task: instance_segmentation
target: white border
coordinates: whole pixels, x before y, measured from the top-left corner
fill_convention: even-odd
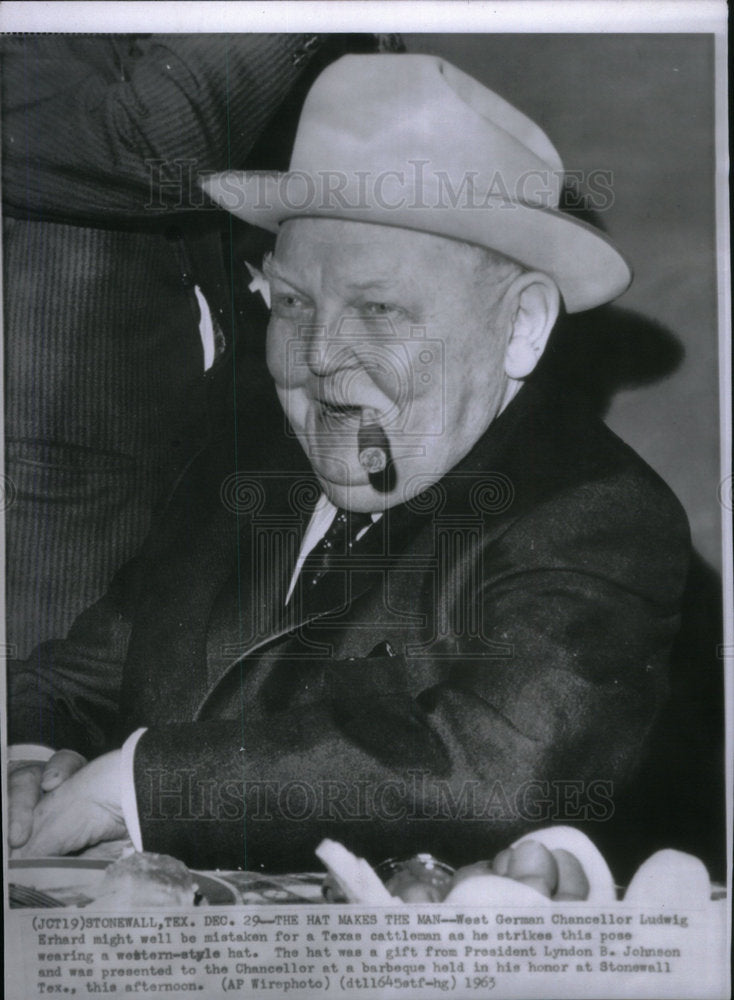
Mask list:
[[[242,0],[231,2],[190,0],[141,2],[75,2],[68,0],[25,2],[6,0],[0,7],[0,29],[4,31],[80,31],[131,32],[143,28],[146,32],[325,31],[332,32],[391,31],[414,32],[566,32],[570,33],[709,32],[726,30],[726,7],[722,0],[529,0],[464,0],[323,0],[319,3],[312,0]]]
[[[723,628],[722,668],[724,672],[725,759],[726,817],[727,882],[730,896],[733,888],[734,806],[734,484],[732,477],[732,380],[730,214],[729,194],[728,65],[727,36],[722,32],[715,38],[715,71],[716,211],[716,242],[718,287],[719,382],[720,438],[721,459],[720,464],[721,480],[719,491],[721,514]],[[732,911],[730,906],[727,918],[728,939],[731,947]]]
[[[392,31],[396,32],[591,33],[716,33],[716,121],[717,167],[716,190],[719,338],[719,385],[721,457],[724,642],[722,660],[726,685],[727,844],[728,886],[732,887],[732,816],[734,776],[734,586],[732,505],[731,312],[728,169],[727,44],[727,9],[724,0],[532,0],[463,0],[321,0],[306,0],[203,2],[192,0],[145,2],[19,2],[7,0],[0,5],[0,31],[87,32],[240,32],[244,31],[335,32]],[[3,582],[0,578],[0,607],[4,607]],[[3,684],[0,699],[5,719],[5,693]],[[731,941],[732,914],[728,911],[728,934]],[[4,774],[5,746],[0,747]],[[4,614],[0,623],[0,641],[4,630]]]

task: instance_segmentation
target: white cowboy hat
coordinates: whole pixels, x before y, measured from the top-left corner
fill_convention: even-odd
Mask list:
[[[298,217],[338,218],[424,231],[493,249],[529,268],[546,273],[556,281],[568,312],[576,312],[605,303],[621,294],[631,282],[631,271],[619,252],[600,231],[558,210],[564,167],[550,140],[537,125],[485,86],[442,59],[425,55],[346,55],[326,69],[312,85],[301,114],[288,173],[226,171],[208,176],[200,184],[216,203],[247,222],[276,233],[281,222]]]

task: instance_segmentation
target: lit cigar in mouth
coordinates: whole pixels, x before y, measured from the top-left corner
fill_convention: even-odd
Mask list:
[[[383,428],[379,422],[377,412],[371,408],[363,408],[357,439],[359,463],[368,474],[370,483],[375,489],[381,492],[388,492],[394,488],[395,482],[395,472],[390,450],[389,440]]]

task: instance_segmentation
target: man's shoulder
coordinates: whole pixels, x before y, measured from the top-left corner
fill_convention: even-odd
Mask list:
[[[690,551],[690,530],[682,506],[665,482],[636,452],[605,425],[603,421],[574,399],[533,391],[497,426],[483,475],[504,492],[504,507],[487,512],[485,542],[493,550],[489,564],[499,571],[571,570],[605,577],[661,600],[677,597],[685,577]]]
[[[547,385],[527,386],[519,398],[516,412],[507,411],[507,421],[497,423],[497,439],[489,456],[490,466],[503,471],[512,481],[517,502],[516,513],[555,501],[566,504],[576,499],[580,510],[597,505],[622,506],[629,517],[653,507],[658,519],[687,524],[687,518],[680,503],[664,480],[633,448],[612,431],[594,411],[579,398]]]

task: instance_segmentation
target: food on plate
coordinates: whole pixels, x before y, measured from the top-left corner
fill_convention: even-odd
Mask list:
[[[415,879],[408,873],[404,872],[395,876],[386,883],[386,887],[391,894],[405,902],[442,902],[445,893],[443,889]]]
[[[188,906],[194,903],[197,886],[191,873],[183,863],[168,855],[146,852],[134,852],[112,864],[107,869],[93,901],[106,907],[133,909],[141,909],[153,906]]]
[[[558,871],[558,885],[553,898],[557,901],[587,900],[589,896],[590,886],[584,870],[580,862],[575,855],[565,849],[557,849],[552,852]]]
[[[558,868],[554,855],[541,843],[533,839],[524,841],[515,848],[509,848],[499,853],[494,859],[493,868],[494,873],[523,883],[536,890],[549,898],[554,895],[558,887]]]
[[[585,834],[572,827],[555,826],[531,832],[497,854],[493,860],[483,860],[460,868],[452,874],[450,867],[427,853],[401,860],[391,859],[376,868],[386,882],[384,887],[370,866],[333,841],[323,841],[316,853],[330,870],[323,888],[327,900],[382,905],[400,900],[407,903],[444,902],[455,905],[486,906],[510,905],[534,907],[567,901],[606,905],[617,902],[617,892],[611,872],[600,852]],[[707,869],[699,859],[676,850],[660,850],[641,865],[631,882],[624,897],[624,902],[640,906],[697,906],[710,902],[711,890]]]
[[[698,858],[677,850],[667,849],[656,852],[640,866],[631,881],[624,896],[624,902],[638,906],[671,907],[685,906],[694,908],[709,902],[711,894],[710,878],[707,869]]]
[[[336,879],[328,871],[322,883],[321,890],[323,899],[328,903],[346,903],[348,901]]]
[[[443,901],[455,905],[488,906],[521,906],[536,907],[550,904],[548,897],[531,886],[506,877],[492,874],[476,874],[463,879],[453,887]]]
[[[347,901],[364,905],[379,905],[392,904],[396,901],[370,866],[364,859],[358,858],[337,842],[327,839],[320,843],[315,852],[326,868]]]
[[[406,902],[439,902],[443,900],[452,883],[453,869],[428,854],[419,854],[405,859],[390,859],[377,867],[377,874],[381,877],[390,893]]]
[[[466,879],[476,876],[493,874],[500,875],[504,873],[495,869],[493,861],[486,860],[464,866],[456,870],[452,879],[450,888],[454,887]]]
[[[461,868],[455,873],[448,899],[455,900],[452,891],[463,882],[491,875],[519,883],[554,901],[589,900],[592,889],[592,879],[595,879],[595,901],[611,901],[616,898],[612,876],[602,857],[588,838],[577,830],[567,827],[550,827],[527,835],[497,854],[493,861],[483,861]],[[465,889],[466,893],[514,893],[507,887],[490,881],[478,883],[476,887]]]
[[[589,903],[604,904],[616,901],[616,890],[613,878],[606,861],[591,840],[582,832],[576,828],[558,825],[531,832],[513,843],[511,850],[516,851],[531,840],[543,846],[553,855],[558,871],[557,899],[584,899]],[[570,878],[568,882],[560,880],[562,869],[564,875]],[[556,854],[560,850],[564,852],[560,859]],[[566,856],[571,855],[578,867]],[[588,889],[583,895],[585,881]]]

